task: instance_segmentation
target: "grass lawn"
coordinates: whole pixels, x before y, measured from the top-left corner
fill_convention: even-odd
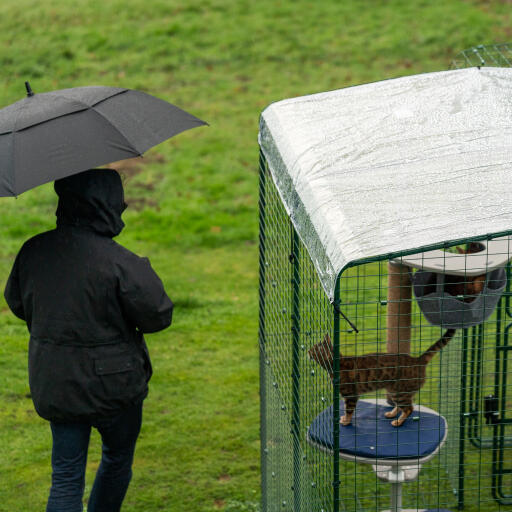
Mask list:
[[[132,250],[150,258],[176,305],[174,324],[169,330],[147,337],[155,369],[135,461],[134,476],[123,511],[213,511],[240,512],[254,510],[259,499],[259,426],[257,324],[257,137],[259,112],[272,101],[386,78],[447,68],[457,52],[478,43],[504,42],[512,39],[510,2],[502,0],[361,1],[179,0],[56,0],[46,3],[29,0],[4,0],[0,4],[1,107],[24,96],[23,82],[29,79],[35,92],[84,85],[110,85],[141,89],[171,101],[212,124],[186,133],[153,149],[140,162],[123,164],[129,208],[124,217],[127,226],[118,241]],[[33,412],[26,375],[27,331],[23,324],[11,315],[1,297],[0,322],[3,333],[0,352],[0,511],[44,510],[50,479],[50,427]],[[0,283],[4,284],[15,254],[26,238],[54,226],[56,199],[50,184],[14,198],[0,200]],[[86,496],[90,490],[99,455],[99,440],[96,433],[91,443]]]

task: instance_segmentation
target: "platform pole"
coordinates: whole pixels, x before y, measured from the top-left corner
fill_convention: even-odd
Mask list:
[[[408,271],[408,267],[394,262],[388,262],[388,289],[387,312],[387,353],[397,353],[410,354],[411,322],[411,304],[412,286]]]
[[[391,484],[391,508],[390,512],[402,512],[402,482],[396,482]]]

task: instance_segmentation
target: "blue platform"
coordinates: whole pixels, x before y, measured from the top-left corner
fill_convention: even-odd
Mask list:
[[[427,457],[436,451],[445,438],[447,427],[445,418],[433,412],[419,411],[415,410],[402,426],[394,428],[391,424],[391,419],[385,418],[384,413],[392,410],[391,406],[383,405],[368,401],[359,400],[351,425],[346,426],[340,425],[339,444],[341,454],[374,459],[415,459]],[[333,410],[332,406],[319,414],[313,421],[308,430],[308,436],[311,441],[328,450],[333,450]],[[344,415],[344,402],[340,400],[340,414]]]

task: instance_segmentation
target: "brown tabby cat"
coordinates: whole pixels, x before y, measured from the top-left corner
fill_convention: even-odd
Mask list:
[[[483,291],[485,284],[485,274],[481,275],[475,276],[467,276],[445,275],[444,288],[445,292],[453,296],[463,296],[462,300],[467,303],[474,301],[478,295]],[[435,293],[437,288],[437,275],[433,273],[425,286],[425,295],[431,293]]]
[[[380,389],[386,389],[395,405],[393,410],[384,414],[388,418],[395,418],[400,408],[401,416],[390,423],[396,427],[401,426],[413,410],[413,399],[415,394],[425,383],[426,366],[429,362],[449,341],[455,333],[455,329],[448,329],[439,340],[420,356],[416,357],[406,354],[373,353],[359,356],[344,356],[340,354],[340,393],[344,399],[345,405],[345,414],[340,420],[341,425],[349,425],[360,395]],[[332,381],[333,377],[333,348],[330,338],[327,334],[323,341],[313,346],[308,352],[309,356],[328,372]]]
[[[467,303],[474,301],[478,295],[483,291],[485,284],[485,272],[484,274],[475,276],[467,276],[445,275],[444,284],[444,291],[453,296],[463,296],[462,300]],[[458,254],[472,254],[480,252],[486,247],[476,242],[470,242],[465,248],[458,246],[455,248]],[[425,294],[436,292],[437,275],[433,273],[429,281],[426,285]]]

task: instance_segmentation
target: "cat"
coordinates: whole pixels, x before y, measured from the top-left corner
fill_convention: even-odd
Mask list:
[[[474,301],[478,295],[483,291],[485,284],[485,274],[481,275],[473,276],[467,276],[445,275],[443,287],[444,291],[452,296],[459,297],[463,296],[462,300],[467,303]],[[436,292],[437,286],[437,275],[433,272],[429,279],[425,285],[424,295]]]
[[[463,301],[469,303],[475,300],[476,296],[483,291],[485,284],[485,274],[482,275],[465,277],[461,276],[445,276],[445,291],[451,295],[456,296],[464,296]]]
[[[474,301],[477,295],[483,291],[485,284],[485,280],[486,274],[474,276],[464,276],[446,275],[444,282],[444,291],[453,296],[463,296],[462,300],[467,303]],[[458,254],[472,254],[480,252],[484,250],[485,246],[477,242],[471,242],[465,247],[458,246],[455,248]],[[436,279],[434,274],[427,285],[435,286],[433,291],[435,291]]]
[[[379,353],[366,354],[359,356],[344,356],[340,354],[340,385],[339,390],[345,404],[345,414],[340,420],[341,424],[345,426],[350,424],[359,396],[363,394],[385,388],[395,405],[392,411],[385,413],[386,418],[395,418],[400,410],[401,414],[399,418],[392,421],[392,426],[397,427],[403,424],[413,410],[413,397],[425,383],[426,367],[432,358],[444,347],[454,335],[456,329],[448,329],[428,350],[418,357],[407,354]],[[333,377],[333,348],[329,335],[326,335],[323,341],[313,346],[308,352],[309,356],[328,372],[332,381]]]
[[[484,290],[485,285],[486,273],[474,276],[444,275],[443,291],[458,298],[466,303],[473,302],[480,293]],[[486,249],[483,244],[476,242],[471,242],[464,247],[456,246],[455,249],[458,254],[473,254],[481,252]],[[424,295],[437,292],[437,275],[433,272],[425,286],[424,291]]]

